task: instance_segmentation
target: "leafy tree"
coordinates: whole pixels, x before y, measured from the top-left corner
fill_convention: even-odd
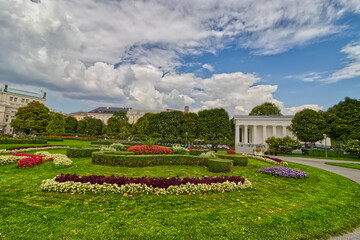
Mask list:
[[[108,119],[107,124],[106,130],[106,134],[110,135],[114,135],[112,136],[119,134],[120,130],[120,122],[116,117],[112,117]]]
[[[65,119],[65,132],[68,133],[75,133],[77,132],[77,128],[78,122],[76,119],[77,118],[72,117],[68,117],[66,118]]]
[[[344,143],[343,148],[346,152],[357,155],[360,159],[360,141],[358,140],[349,140],[345,145]]]
[[[181,124],[183,119],[183,115],[182,112],[178,111],[175,111],[171,112],[163,112],[156,114],[151,115],[149,119],[148,132],[149,135],[153,137],[159,137],[163,140],[168,141],[176,141],[181,138]]]
[[[186,113],[183,115],[183,119],[181,125],[182,135],[183,139],[185,139],[187,138],[189,142],[190,140],[191,139],[195,139],[197,136],[197,127],[199,119],[198,115],[195,113],[194,113],[188,112],[190,113]]]
[[[325,114],[326,121],[328,125],[328,129],[327,133],[329,137],[333,140],[342,142],[346,142],[347,140],[356,139],[360,140],[360,100],[353,99],[346,97],[344,101],[340,101],[337,105],[335,105],[327,110]]]
[[[131,134],[130,128],[128,123],[124,120],[119,120],[119,132],[118,137],[120,138],[124,138],[122,139],[128,138]]]
[[[102,121],[100,119],[90,118],[92,117],[88,117],[86,118],[85,118],[87,122],[86,129],[85,131],[88,135],[93,136],[97,136],[102,134],[102,129],[104,125]]]
[[[117,118],[119,120],[125,120],[123,121],[128,122],[128,118],[126,114],[128,113],[124,111],[116,111],[113,113],[113,117]]]
[[[280,110],[274,103],[266,102],[253,108],[249,114],[250,115],[282,115]]]
[[[150,116],[154,115],[152,114],[154,113],[146,113],[145,115],[138,119],[138,121],[134,124],[133,124],[132,128],[132,132],[133,134],[145,139],[145,135],[146,136],[148,132],[149,120]]]
[[[61,135],[65,133],[65,122],[63,114],[59,113],[55,113],[51,115],[51,116],[49,124],[46,128],[47,133],[53,135]]]
[[[292,120],[292,125],[291,123],[290,129],[300,141],[314,143],[324,138],[323,134],[325,133],[326,127],[326,123],[324,113],[320,111],[319,112],[309,109],[305,109],[295,114]]]
[[[85,119],[81,119],[83,120],[78,121],[77,129],[77,133],[82,134],[86,134],[87,124],[87,120]]]
[[[15,116],[16,118],[12,121],[10,125],[18,132],[24,132],[28,134],[31,133],[41,133],[39,134],[45,133],[47,126],[49,122],[49,109],[42,104],[38,102],[30,102],[27,106],[18,108],[18,110]]]
[[[203,110],[198,112],[199,118],[199,122],[198,126],[199,136],[203,137],[204,139],[212,141],[217,140],[226,140],[230,138],[231,129],[230,125],[229,116],[225,110],[221,108],[222,109],[215,109]]]
[[[265,140],[268,145],[269,149],[275,152],[275,153],[279,152],[284,153],[290,152],[293,150],[301,148],[302,145],[301,144],[298,140],[293,139],[289,136],[288,136],[281,138],[271,137]]]

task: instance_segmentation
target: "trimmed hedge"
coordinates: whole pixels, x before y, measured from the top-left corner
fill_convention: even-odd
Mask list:
[[[91,157],[93,152],[99,151],[100,149],[101,148],[91,147],[85,147],[87,148],[81,147],[71,147],[73,148],[68,148],[67,151],[66,155],[71,158],[80,158]]]
[[[7,138],[5,139],[0,139],[0,144],[47,144],[47,140],[41,139],[15,139]]]
[[[202,150],[196,149],[193,149],[189,150],[189,155],[198,156],[202,154],[203,153],[209,152],[207,151],[209,150],[200,149]]]
[[[247,166],[248,164],[248,158],[245,156],[239,156],[225,155],[221,155],[219,154],[215,156],[219,157],[217,158],[232,160],[235,167],[236,166]]]
[[[308,151],[307,149],[308,155],[309,156],[320,156],[324,157],[325,155],[325,150],[315,149],[309,149]],[[343,151],[331,150],[327,150],[327,156],[330,157],[342,157],[344,156],[344,152]]]
[[[208,170],[211,172],[216,172],[214,173],[221,172],[231,172],[233,167],[233,162],[232,160],[222,159],[209,159],[208,162]]]
[[[39,138],[42,140],[51,141],[56,141],[57,142],[64,141],[64,139],[62,138],[58,138],[44,137]]]
[[[110,145],[114,143],[113,141],[91,141],[91,145]]]
[[[125,155],[121,153],[118,154],[114,152],[93,152],[92,157],[92,163],[96,164],[113,165],[118,165],[130,167],[140,167],[160,165],[198,165],[202,166],[207,164],[208,159],[202,158],[196,156],[178,155]]]

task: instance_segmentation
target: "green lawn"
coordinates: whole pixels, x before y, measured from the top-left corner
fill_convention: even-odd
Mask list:
[[[319,239],[329,238],[352,230],[360,225],[360,186],[346,178],[318,169],[289,162],[289,167],[306,171],[310,177],[306,179],[286,179],[258,173],[257,169],[271,164],[251,159],[247,167],[234,167],[233,173],[224,175],[240,175],[249,179],[253,184],[253,188],[231,193],[211,193],[199,195],[174,195],[158,196],[154,195],[126,197],[114,194],[99,195],[91,194],[45,193],[40,190],[41,181],[55,176],[61,173],[69,173],[81,175],[95,174],[137,177],[143,176],[154,177],[171,177],[175,176],[188,177],[215,176],[219,174],[209,172],[205,167],[185,166],[158,166],[138,168],[130,168],[115,166],[92,165],[90,158],[73,159],[74,164],[71,168],[57,169],[50,162],[28,169],[18,169],[15,164],[0,166],[0,239]],[[54,153],[66,153],[65,149],[49,150]],[[73,140],[65,140],[72,145],[76,145]]]
[[[359,161],[360,163],[360,158],[355,156],[351,156],[337,157],[329,157],[327,158],[319,156],[310,156],[299,154],[294,153],[291,153],[287,154],[278,154],[278,156],[296,157],[309,158],[319,159],[336,160],[353,161]]]
[[[330,162],[326,162],[326,164],[331,165],[333,165],[343,167],[349,168],[358,169],[360,170],[360,162],[359,164],[355,163],[342,163]]]

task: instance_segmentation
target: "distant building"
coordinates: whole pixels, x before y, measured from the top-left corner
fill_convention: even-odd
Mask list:
[[[41,103],[45,105],[46,101],[46,92],[40,91],[40,93],[36,93],[17,89],[12,88],[8,88],[8,85],[4,84],[0,91],[0,132],[5,133],[13,133],[13,128],[11,128],[10,124],[15,118],[15,114],[18,108],[26,106],[30,102],[36,101]]]

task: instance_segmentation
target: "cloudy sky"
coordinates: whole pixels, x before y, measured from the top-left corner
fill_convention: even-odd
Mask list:
[[[36,91],[43,89],[48,92],[47,106],[66,113],[81,110],[88,110],[100,106],[120,106],[147,109],[182,109],[186,104],[192,110],[221,107],[226,109],[230,114],[247,114],[255,106],[267,101],[276,103],[284,114],[292,114],[305,107],[324,110],[348,96],[359,99],[360,93],[360,0],[272,0],[236,0],[232,1],[214,0],[110,0],[106,1],[88,0],[9,0],[0,2],[0,81],[12,87]]]

